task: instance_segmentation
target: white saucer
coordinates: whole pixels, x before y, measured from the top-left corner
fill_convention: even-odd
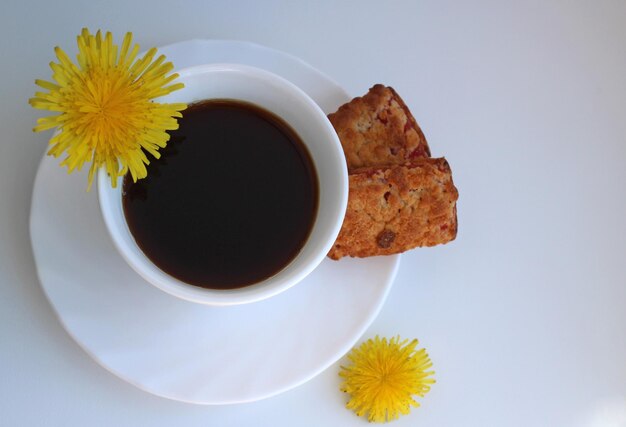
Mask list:
[[[180,300],[161,291],[146,282],[129,267],[115,249],[106,231],[99,209],[96,192],[85,192],[87,180],[84,173],[68,175],[52,157],[45,157],[40,165],[34,187],[30,223],[32,245],[41,284],[64,327],[80,346],[106,369],[143,390],[167,398],[201,404],[225,404],[258,400],[286,391],[311,379],[344,355],[356,342],[378,313],[390,288],[399,264],[399,257],[381,257],[362,260],[346,259],[336,262],[327,259],[302,283],[271,299],[242,306],[215,308]],[[195,40],[172,45],[159,49],[179,68],[214,62],[242,63],[266,69],[286,78],[302,88],[328,113],[350,98],[340,87],[318,71],[293,56],[250,43]]]

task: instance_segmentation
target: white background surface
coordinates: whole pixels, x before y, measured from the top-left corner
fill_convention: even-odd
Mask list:
[[[30,133],[37,116],[26,103],[35,90],[34,78],[47,78],[55,44],[74,53],[75,37],[83,26],[113,30],[116,37],[130,29],[144,48],[192,38],[246,39],[294,54],[331,76],[352,95],[360,95],[376,82],[392,85],[404,97],[427,136],[434,156],[447,156],[459,191],[459,236],[455,242],[443,247],[414,251],[403,257],[398,278],[382,311],[364,338],[377,334],[419,338],[434,360],[437,383],[418,409],[393,424],[399,426],[626,426],[626,230],[623,224],[626,213],[626,5],[623,1],[433,2],[263,3],[159,2],[9,2],[5,3],[0,18],[1,85],[0,125],[3,132],[0,159],[0,425],[159,426],[184,425],[366,425],[343,407],[346,398],[338,391],[338,364],[299,388],[266,401],[228,407],[202,407],[170,401],[144,393],[98,367],[64,332],[46,301],[36,277],[28,235],[28,216],[34,175],[49,135]]]

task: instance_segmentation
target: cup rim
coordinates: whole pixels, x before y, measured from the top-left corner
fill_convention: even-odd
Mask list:
[[[334,128],[323,111],[305,92],[289,81],[266,70],[246,65],[227,63],[216,63],[199,65],[178,70],[179,80],[184,82],[185,78],[203,74],[234,73],[243,78],[259,79],[265,84],[278,85],[290,94],[290,102],[301,102],[311,117],[306,119],[314,122],[317,130],[332,153],[332,159],[336,164],[338,180],[335,184],[339,195],[338,205],[339,209],[333,213],[333,224],[325,234],[322,250],[317,252],[287,280],[280,278],[281,274],[296,258],[272,276],[258,283],[234,289],[217,289],[205,288],[186,283],[164,272],[143,253],[129,229],[122,210],[120,218],[126,230],[119,230],[119,212],[113,212],[111,208],[111,193],[117,193],[120,200],[122,196],[122,179],[118,177],[118,184],[116,189],[111,188],[109,176],[104,168],[99,168],[97,180],[98,199],[107,230],[112,239],[117,250],[129,265],[149,283],[170,294],[189,301],[210,305],[232,305],[256,302],[276,295],[292,287],[311,273],[323,260],[331,248],[341,228],[347,205],[348,195],[348,172],[342,147]],[[133,247],[129,247],[124,231],[130,235]],[[313,228],[320,217],[321,200]],[[304,245],[303,250],[311,241],[312,231]],[[159,99],[167,102],[167,96]],[[320,181],[320,200],[322,190]]]

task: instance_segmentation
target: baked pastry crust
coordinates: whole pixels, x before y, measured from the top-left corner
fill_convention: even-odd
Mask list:
[[[370,89],[364,96],[355,98],[350,102],[340,107],[338,111],[328,116],[338,135],[341,142],[350,172],[356,168],[376,166],[397,165],[422,157],[430,157],[430,151],[425,136],[404,102],[393,88],[377,84]]]
[[[457,231],[456,203],[458,192],[453,183],[449,163],[443,158],[417,158],[409,164],[386,167],[373,167],[354,170],[349,177],[349,194],[348,207],[342,228],[336,241],[328,256],[336,260],[344,256],[361,257],[396,254],[417,247],[439,245],[455,239]]]

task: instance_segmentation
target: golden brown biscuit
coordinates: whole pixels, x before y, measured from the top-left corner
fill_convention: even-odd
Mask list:
[[[419,126],[403,101],[393,88],[377,84],[370,89],[364,96],[355,98],[350,102],[342,106],[334,113],[328,116],[336,131],[342,144],[347,161],[349,171],[360,167],[381,166],[399,164],[421,157],[430,157],[430,151],[426,140]]]
[[[350,185],[348,207],[342,228],[336,241],[328,256],[336,260],[344,256],[361,257],[396,254],[417,247],[443,244],[455,239],[457,230],[456,203],[459,194],[453,183],[450,168],[445,159],[422,158],[413,160],[410,164],[385,168],[366,168],[354,171],[349,178]]]

